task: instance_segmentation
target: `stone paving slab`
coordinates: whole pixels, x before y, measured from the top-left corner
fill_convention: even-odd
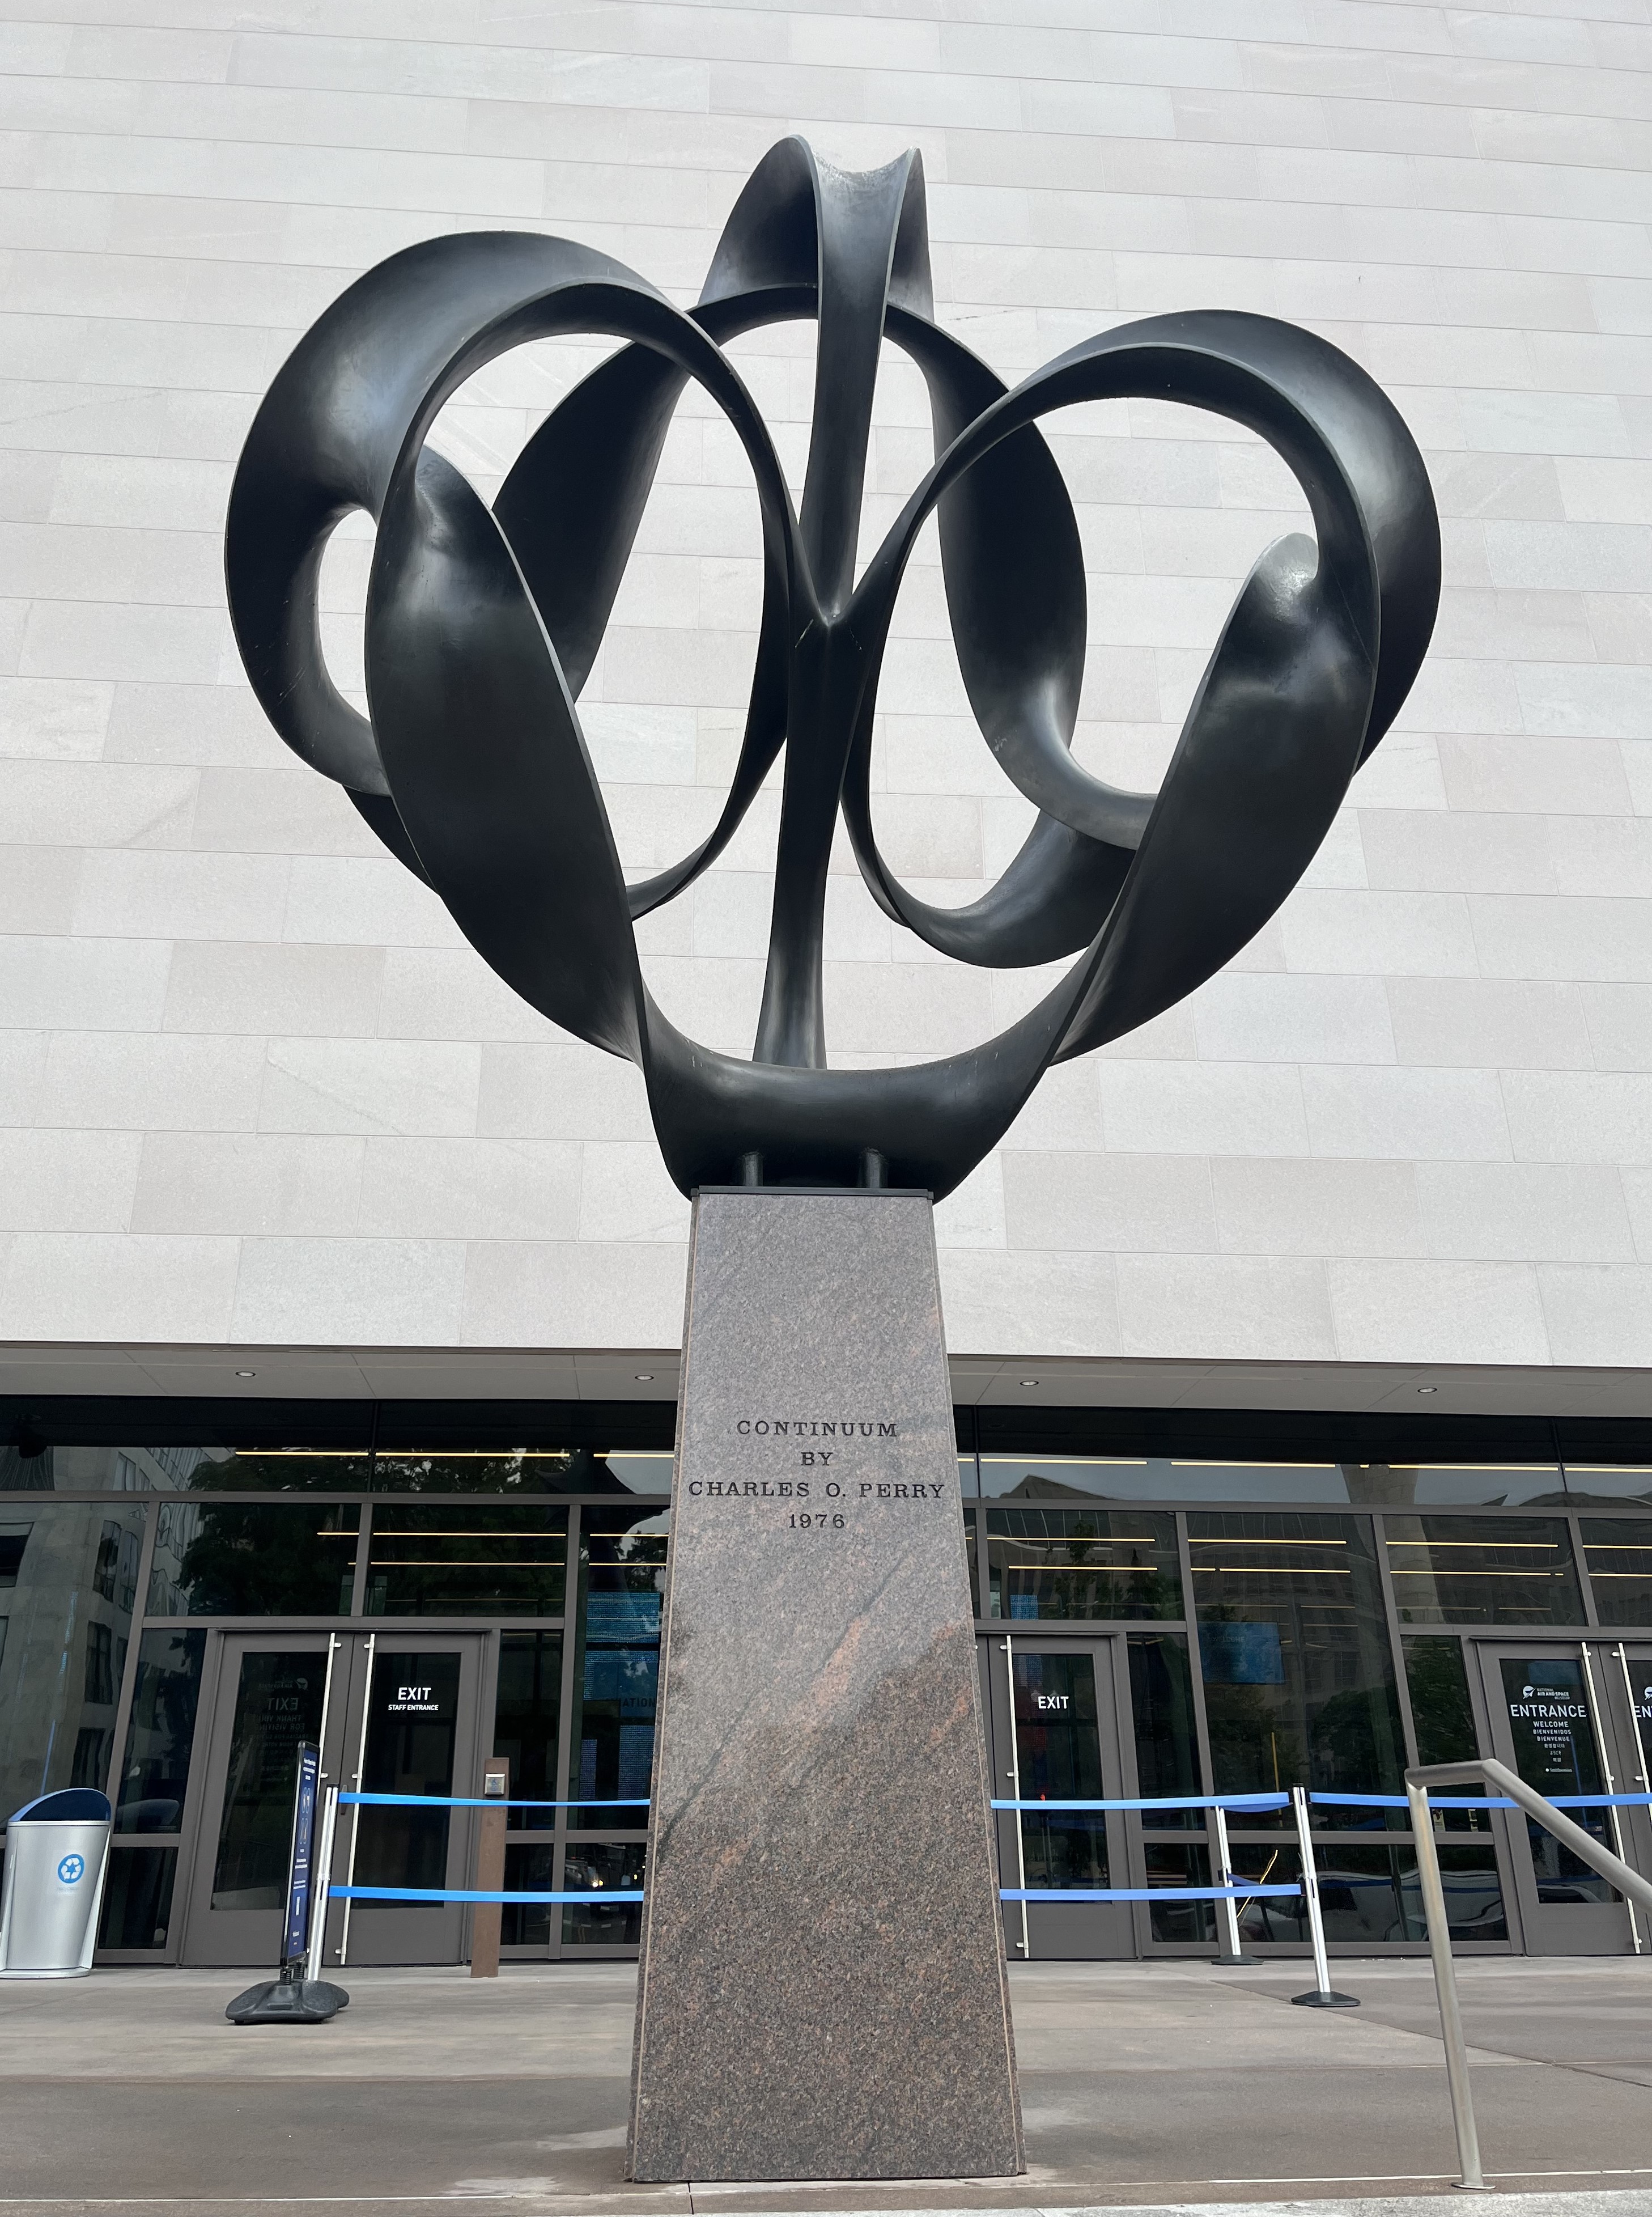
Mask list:
[[[1361,1995],[1361,2010],[1329,2016],[1289,2005],[1304,1979],[1294,1965],[1236,1973],[1205,1963],[1018,1967],[1011,1979],[1031,2168],[1024,2179],[630,2186],[620,2177],[635,1977],[631,1965],[514,1966],[491,1982],[452,1970],[348,1972],[352,2006],[326,2027],[230,2028],[221,2010],[246,1979],[234,1972],[109,1971],[77,1982],[0,1985],[0,2217],[49,2209],[254,2217],[282,2210],[425,2212],[433,2201],[475,2202],[508,2217],[839,2217],[877,2211],[1107,2211],[1288,2208],[1392,2217],[1450,2195],[1455,2169],[1446,2083],[1427,1962],[1338,1963],[1337,1984]],[[1503,2208],[1521,2217],[1652,2217],[1652,1964],[1507,1963],[1460,1966],[1484,2159]]]

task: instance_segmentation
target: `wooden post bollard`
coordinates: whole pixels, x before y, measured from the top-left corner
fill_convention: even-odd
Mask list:
[[[478,1829],[474,1887],[477,1892],[502,1891],[505,1868],[509,1768],[508,1757],[489,1757],[484,1763],[481,1792],[488,1806],[482,1811]],[[473,1978],[496,1977],[499,1969],[502,1906],[497,1903],[478,1903],[473,1911],[471,1974]]]

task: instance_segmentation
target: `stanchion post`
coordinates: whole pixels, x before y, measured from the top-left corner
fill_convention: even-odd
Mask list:
[[[484,1808],[478,1822],[474,1885],[478,1892],[497,1893],[502,1890],[505,1868],[509,1774],[509,1758],[496,1756],[484,1761],[480,1793],[489,1806]],[[472,1917],[471,1977],[496,1978],[499,1971],[502,1905],[495,1902],[476,1904]]]
[[[323,1977],[339,1788],[333,1785],[325,1788],[318,1851],[316,1857],[305,1973],[306,1979],[316,1981]]]
[[[1236,1900],[1230,1895],[1217,1903],[1221,1944],[1217,1961],[1224,1967],[1255,1965],[1261,1959],[1245,1956],[1242,1951]],[[1217,1853],[1216,1884],[1223,1888],[1233,1887],[1237,1882],[1233,1869],[1224,1810],[1218,1800],[1211,1805],[1212,1827]]]
[[[1306,1790],[1300,1786],[1291,1788],[1291,1803],[1296,1820],[1301,1863],[1301,1882],[1307,1909],[1316,1982],[1314,1991],[1291,1998],[1297,2005],[1328,2009],[1348,2009],[1360,2006],[1357,1998],[1335,1991],[1331,1987],[1316,1870],[1310,1833],[1309,1806]]]
[[[1482,2169],[1469,2078],[1466,2046],[1461,2022],[1446,1902],[1427,1789],[1407,1782],[1407,1788],[1421,1886],[1426,1915],[1461,2176],[1454,2183],[1464,2190],[1489,2191]]]

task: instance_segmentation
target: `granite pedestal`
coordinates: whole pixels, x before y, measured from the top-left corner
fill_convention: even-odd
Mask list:
[[[638,2181],[1011,2176],[1025,2168],[989,1819],[973,1627],[928,1197],[897,1192],[816,1194],[703,1189],[695,1204],[628,2142],[629,2175]]]

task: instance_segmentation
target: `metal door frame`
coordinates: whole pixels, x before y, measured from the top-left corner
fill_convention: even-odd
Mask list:
[[[262,1963],[264,1955],[237,1955],[221,1967],[197,1952],[194,1942],[205,1937],[205,1924],[197,1930],[197,1920],[213,1914],[268,1916],[272,1923],[268,1959],[273,1967],[280,1944],[280,1911],[212,1912],[212,1872],[206,1862],[215,1860],[243,1656],[255,1652],[313,1652],[324,1662],[335,1655],[330,1643],[338,1633],[320,1628],[271,1627],[254,1629],[209,1629],[185,1806],[179,1834],[173,1911],[163,1960],[173,1964],[215,1967]],[[337,1662],[330,1691],[324,1688],[324,1772],[340,1737]]]
[[[1137,1791],[1125,1634],[1116,1630],[1090,1630],[1029,1620],[1025,1632],[1016,1630],[1014,1621],[998,1620],[989,1634],[981,1635],[989,1776],[995,1799],[1020,1798],[1019,1753],[1014,1725],[1013,1658],[1020,1652],[1082,1653],[1091,1657],[1094,1671],[1102,1799],[1128,1799]],[[1064,1913],[1061,1904],[1007,1905],[1002,1905],[1004,1945],[1009,1961],[1131,1961],[1143,1955],[1143,1931],[1150,1904],[1076,1904]],[[1113,1951],[1069,1955],[1039,1948],[1039,1930],[1047,1920],[1076,1911],[1109,1924],[1123,1942]],[[1145,1883],[1137,1822],[1123,1813],[1108,1813],[1107,1836],[1109,1884],[1132,1887]],[[1025,1885],[1020,1815],[995,1811],[995,1845],[1002,1886]]]
[[[335,1708],[338,1722],[327,1780],[348,1791],[360,1790],[373,1674],[381,1650],[455,1651],[461,1658],[451,1792],[459,1798],[474,1792],[480,1763],[493,1744],[490,1695],[496,1682],[498,1627],[485,1626],[457,1628],[418,1619],[371,1618],[342,1627],[342,1686],[336,1682]],[[365,1941],[357,1904],[334,1900],[330,1905],[323,1961],[327,1969],[351,1967],[379,1967],[403,1962],[459,1963],[468,1960],[473,1911],[468,1904],[446,1909],[408,1905],[398,1916],[441,1921],[445,1943],[436,1955],[394,1949],[384,1961]],[[468,1887],[474,1865],[477,1810],[450,1810],[447,1885]],[[347,1884],[353,1867],[359,1826],[359,1804],[340,1810],[330,1879],[334,1885]],[[398,1913],[394,1904],[365,1905],[377,1919]]]
[[[1501,1626],[1470,1633],[1466,1644],[1476,1658],[1476,1671],[1470,1687],[1484,1704],[1488,1753],[1519,1772],[1500,1668],[1502,1657],[1546,1656],[1579,1664],[1587,1689],[1593,1665],[1595,1698],[1589,1701],[1590,1719],[1604,1776],[1609,1775],[1622,1791],[1624,1772],[1623,1729],[1611,1685],[1600,1687],[1600,1655],[1586,1656],[1584,1651],[1608,1645],[1591,1639],[1587,1630],[1570,1634],[1540,1632],[1523,1640],[1516,1629]],[[1512,1880],[1513,1900],[1505,1899],[1519,1920],[1521,1951],[1527,1955],[1582,1956],[1634,1954],[1634,1932],[1625,1903],[1543,1904],[1539,1899],[1526,1820],[1519,1811],[1499,1810],[1490,1813],[1501,1840],[1500,1866]],[[1555,1923],[1581,1909],[1591,1915],[1600,1930],[1617,1929],[1617,1945],[1581,1946],[1568,1936],[1556,1935]]]

